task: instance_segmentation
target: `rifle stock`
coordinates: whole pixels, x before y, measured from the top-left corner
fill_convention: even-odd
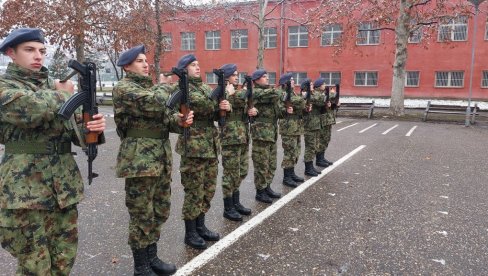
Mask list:
[[[252,77],[247,75],[245,76],[245,80],[242,85],[242,86],[246,85],[246,89],[247,107],[248,111],[253,108],[254,108],[253,95]],[[250,124],[254,123],[254,117],[252,116],[248,116],[248,120]]]
[[[187,144],[190,137],[190,133],[189,129],[190,125],[185,122],[191,110],[191,103],[189,93],[189,86],[188,73],[186,69],[180,69],[176,67],[172,67],[171,73],[178,76],[179,78],[178,84],[179,90],[172,94],[168,100],[166,106],[171,109],[175,108],[178,103],[179,105],[179,111],[183,116],[183,126],[184,150],[185,155],[187,151]]]
[[[225,86],[224,71],[221,69],[213,69],[213,73],[218,76],[218,82],[217,86],[212,92],[210,96],[211,100],[215,100],[219,103],[224,100],[225,100],[225,91],[226,87]],[[220,110],[219,108],[219,119],[218,123],[220,128],[222,132],[225,125],[226,117],[226,113],[228,113],[224,110]]]

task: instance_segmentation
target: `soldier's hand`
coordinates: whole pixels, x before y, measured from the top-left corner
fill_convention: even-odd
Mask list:
[[[56,90],[61,91],[65,91],[70,93],[73,94],[74,92],[74,85],[72,81],[70,80],[65,81],[67,82],[60,82],[59,78],[54,81],[55,89]]]
[[[190,125],[193,123],[194,113],[193,111],[190,111],[187,117],[185,118],[184,114],[180,113],[177,114],[177,115],[179,118],[178,124],[179,126]]]
[[[289,107],[287,107],[286,112],[289,114],[293,114],[293,107],[291,106]]]
[[[99,113],[100,114],[96,114],[93,116],[93,120],[86,123],[86,126],[89,131],[94,132],[98,134],[100,134],[105,130],[106,126],[106,121],[104,115]]]
[[[159,77],[159,83],[162,84],[170,84],[172,81],[172,76],[165,76],[162,72]]]
[[[228,112],[231,111],[231,107],[230,103],[226,100],[224,100],[219,103],[219,108],[220,110],[224,110]]]
[[[312,110],[312,105],[308,105],[306,108],[307,112],[311,112]]]
[[[226,87],[226,90],[228,94],[229,95],[231,96],[235,94],[235,92],[236,92],[233,84],[229,83],[228,83]]]
[[[255,117],[253,116],[257,116],[257,112],[258,113],[256,108],[252,107],[254,108],[248,109],[248,116]]]

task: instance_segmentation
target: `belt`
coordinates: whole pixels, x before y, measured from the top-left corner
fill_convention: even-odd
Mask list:
[[[213,121],[203,120],[194,120],[191,126],[191,127],[204,128],[209,127],[213,127],[215,126]]]
[[[169,132],[165,129],[128,129],[126,132],[126,137],[139,138],[143,138],[162,139],[168,139],[169,137]]]
[[[71,142],[30,142],[16,141],[14,142],[9,142],[5,144],[5,153],[10,154],[46,154],[51,155],[64,154],[71,153]]]
[[[273,118],[269,118],[263,117],[265,118],[260,117],[262,118],[258,117],[254,117],[256,122],[261,122],[270,123],[274,123],[272,124],[276,123],[276,120]]]

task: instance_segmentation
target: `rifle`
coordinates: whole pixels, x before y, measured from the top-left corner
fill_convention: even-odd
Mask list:
[[[220,69],[213,69],[213,73],[217,75],[218,77],[218,83],[217,87],[213,90],[209,97],[210,99],[215,100],[219,103],[224,100],[226,99],[225,89],[227,88],[225,86],[224,71]],[[221,129],[221,133],[222,133],[226,118],[226,111],[224,110],[219,110],[219,117],[218,124]]]
[[[190,112],[190,103],[191,105],[189,94],[189,88],[188,73],[186,69],[180,69],[173,66],[171,72],[179,77],[178,86],[179,90],[172,94],[168,100],[166,104],[167,107],[173,110],[178,102],[179,104],[179,112],[184,115],[183,118],[185,122]],[[187,149],[187,142],[190,137],[189,129],[190,125],[183,121],[184,152],[186,155]]]
[[[333,109],[338,109],[339,98],[340,90],[340,84],[337,84],[335,85],[336,95],[332,103],[332,109],[335,110]]]
[[[96,65],[91,62],[85,62],[82,64],[75,60],[70,60],[68,66],[80,75],[79,79],[81,91],[75,94],[66,101],[57,114],[67,121],[72,117],[76,109],[80,106],[82,106],[82,121],[84,126],[88,122],[93,120],[93,115],[98,114],[98,107],[96,103]],[[80,137],[80,143],[88,158],[88,179],[90,185],[94,177],[95,178],[99,175],[93,172],[92,168],[92,164],[97,155],[98,133],[90,132],[87,128],[82,131],[85,135],[84,140]],[[69,75],[74,76],[73,72]]]
[[[289,113],[287,112],[288,108],[292,106],[291,99],[292,95],[292,91],[293,89],[291,86],[291,81],[287,81],[285,85],[286,94],[285,95],[284,99],[286,111],[285,110],[287,121],[289,118]]]
[[[308,109],[311,103],[311,96],[312,92],[310,86],[310,82],[308,81],[305,85],[306,97],[305,95],[306,102],[306,106]]]
[[[330,88],[327,86],[325,89],[324,101],[325,105],[321,108],[321,114],[325,114],[327,109],[327,104],[330,100],[329,96],[330,92]]]
[[[253,98],[253,94],[252,77],[247,75],[243,78],[245,78],[245,80],[242,85],[243,86],[245,85],[247,90],[245,96],[247,99],[247,109],[249,110],[253,108],[254,108]],[[248,120],[250,124],[254,123],[254,117],[250,116],[248,116]]]

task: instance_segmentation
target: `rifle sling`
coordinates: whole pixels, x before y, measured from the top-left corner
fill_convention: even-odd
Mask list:
[[[24,141],[17,141],[13,142],[7,142],[5,145],[5,153],[10,154],[46,154],[50,155],[65,154],[71,153],[71,142],[46,142]]]

